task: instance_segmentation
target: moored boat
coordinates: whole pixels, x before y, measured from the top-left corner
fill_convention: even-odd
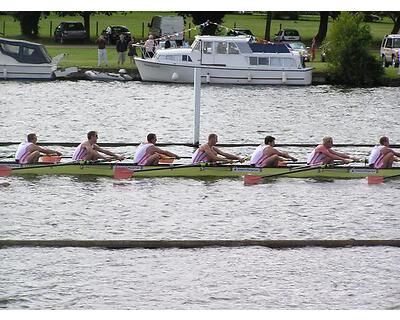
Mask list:
[[[3,38],[0,38],[0,78],[6,80],[26,79],[31,80],[48,80],[56,78],[55,72],[61,59],[64,57],[64,53],[52,58],[50,57],[45,47],[41,44],[20,40],[15,40]]]
[[[312,80],[312,68],[305,67],[299,53],[294,51],[285,44],[276,44],[272,43],[266,44],[255,43],[251,37],[241,36],[196,36],[191,48],[174,48],[157,50],[154,57],[146,57],[144,52],[143,58],[135,57],[135,62],[143,81],[186,83],[193,83],[194,68],[199,68],[201,72],[201,79],[202,83],[221,84],[273,84],[296,85],[310,85]]]
[[[304,178],[321,178],[344,179],[364,178],[370,176],[375,176],[388,177],[400,174],[400,167],[395,167],[388,169],[376,169],[363,166],[335,166],[317,167],[311,170],[294,172],[286,175],[283,174],[298,170],[300,166],[294,166],[274,168],[257,168],[247,165],[210,165],[206,164],[190,165],[169,165],[147,166],[140,166],[130,163],[119,162],[99,163],[73,162],[53,164],[20,165],[14,162],[0,162],[0,170],[7,168],[11,169],[11,175],[19,176],[30,175],[84,175],[114,177],[115,168],[126,168],[133,172],[133,177],[178,177],[197,178],[208,177],[219,178],[240,177],[247,175],[265,176],[279,174],[283,177]]]

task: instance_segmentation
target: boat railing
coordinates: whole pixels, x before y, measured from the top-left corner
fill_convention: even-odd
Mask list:
[[[141,56],[142,59],[151,59],[152,57],[146,50],[144,44],[134,44],[133,46],[139,49]],[[155,52],[154,53],[155,55]]]

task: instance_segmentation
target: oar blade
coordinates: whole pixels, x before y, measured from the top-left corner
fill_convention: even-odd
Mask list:
[[[11,175],[12,171],[12,169],[10,167],[6,166],[2,165],[4,166],[0,166],[0,176],[4,177],[9,176]]]
[[[163,158],[159,160],[159,164],[172,164],[174,162],[175,158]]]
[[[114,178],[120,180],[124,180],[132,178],[133,174],[133,170],[128,169],[130,168],[122,167],[115,167],[114,170]]]
[[[380,176],[368,176],[367,179],[368,184],[380,184],[384,182],[384,177]]]
[[[253,185],[261,183],[262,179],[262,177],[254,175],[245,175],[244,178],[244,185],[248,186],[249,185]]]

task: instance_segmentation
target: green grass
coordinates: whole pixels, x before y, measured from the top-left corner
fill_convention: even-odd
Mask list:
[[[108,16],[101,14],[91,16],[91,43],[81,46],[72,46],[55,44],[50,33],[50,25],[52,32],[61,21],[83,21],[83,17],[77,16],[58,17],[54,13],[46,18],[42,18],[40,22],[40,38],[36,41],[46,44],[50,55],[54,56],[60,53],[68,53],[67,58],[62,61],[60,67],[75,66],[92,68],[97,66],[97,51],[94,41],[104,28],[109,25],[124,25],[129,28],[132,33],[137,40],[147,37],[148,30],[147,23],[149,23],[154,15],[173,15],[176,13],[170,12],[154,12],[147,11],[143,12],[131,12],[127,14],[118,13]],[[280,27],[297,29],[302,36],[302,40],[306,45],[310,46],[311,40],[318,30],[319,24],[319,15],[301,15],[299,21],[281,20],[273,20],[271,27],[271,38],[278,31]],[[262,13],[254,13],[252,14],[229,14],[225,16],[222,25],[231,28],[240,28],[252,30],[256,37],[261,39],[264,37],[265,21],[266,16]],[[385,18],[381,21],[376,23],[368,23],[373,37],[373,47],[371,48],[374,53],[378,50],[383,36],[391,31],[393,24],[389,18]],[[0,32],[3,32],[3,27],[5,24],[5,36],[11,38],[21,38],[20,31],[19,22],[14,20],[11,16],[0,16]],[[316,61],[306,64],[313,67],[316,72],[325,72],[328,64],[320,62],[320,52],[317,50]],[[108,46],[108,57],[111,68],[117,68],[117,56],[114,46]],[[398,77],[398,75],[390,68],[385,68],[387,77]],[[194,30],[184,36],[192,40],[198,32]],[[186,18],[186,29],[194,26],[190,18]],[[130,66],[127,60],[125,67]],[[331,18],[329,24],[333,23]]]

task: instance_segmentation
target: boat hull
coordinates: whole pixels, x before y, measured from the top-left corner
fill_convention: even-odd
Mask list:
[[[49,80],[55,78],[54,73],[58,66],[51,64],[32,65],[24,64],[8,64],[6,65],[0,65],[0,78],[3,80],[21,80],[25,79],[30,80]]]
[[[256,168],[246,165],[210,165],[182,166],[184,167],[166,165],[152,166],[139,166],[131,164],[115,163],[90,164],[76,163],[73,164],[69,163],[53,165],[19,165],[15,163],[4,163],[1,164],[12,168],[12,175],[18,176],[37,175],[58,175],[97,176],[114,177],[114,168],[119,167],[127,168],[133,171],[133,177],[176,177],[199,178],[209,177],[212,178],[228,178],[241,177],[248,174],[252,175],[263,176],[286,173],[292,170],[296,170],[296,166],[291,167],[269,168]],[[379,176],[388,177],[393,175],[400,174],[400,167],[388,169],[374,169],[366,167],[356,166],[347,166],[337,167],[318,168],[311,170],[301,171],[282,176],[282,177],[303,178],[322,178],[345,179],[364,178],[370,176]]]
[[[201,69],[201,82],[213,84],[268,85],[310,85],[312,81],[312,68],[296,69],[285,69],[280,68],[272,69],[229,67],[210,65],[184,65],[176,63],[163,63],[149,59],[135,58],[135,62],[143,81],[158,82],[189,83],[193,83],[194,79],[194,67]]]

